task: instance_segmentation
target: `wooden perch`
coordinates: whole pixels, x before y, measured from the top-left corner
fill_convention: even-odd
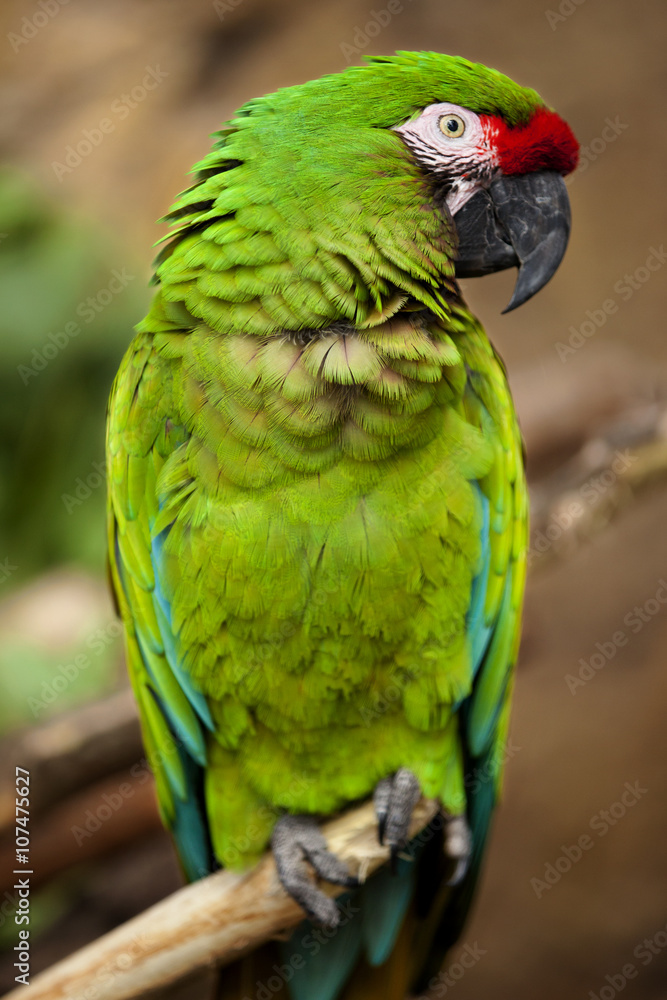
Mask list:
[[[20,986],[7,995],[7,1000],[85,1000],[131,1000],[142,996],[147,990],[162,987],[206,966],[228,964],[286,929],[292,928],[304,918],[303,910],[282,890],[270,852],[248,873],[219,872],[186,887],[34,978],[29,986]],[[322,826],[329,847],[363,879],[389,859],[389,850],[378,843],[376,818],[370,801]],[[414,811],[409,837],[415,837],[438,813],[438,804],[433,800],[420,800]],[[329,885],[325,890],[334,897],[345,890]]]

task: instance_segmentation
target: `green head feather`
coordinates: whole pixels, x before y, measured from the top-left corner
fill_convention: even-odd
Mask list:
[[[511,126],[528,120],[542,102],[534,91],[522,88],[496,71],[460,58],[433,53],[401,53],[391,57],[373,57],[365,64],[248,102],[219,132],[212,152],[194,168],[198,182],[179,197],[167,218],[180,226],[158,259],[157,276],[167,303],[185,305],[189,315],[202,320],[219,333],[238,331],[266,335],[282,330],[325,327],[342,316],[358,324],[383,311],[397,289],[446,317],[453,273],[454,235],[450,220],[433,202],[431,184],[392,129],[431,103],[448,100],[480,113],[500,114]]]
[[[270,114],[287,115],[304,136],[316,128],[332,126],[391,128],[404,122],[414,113],[433,103],[448,101],[468,108],[477,113],[499,115],[511,126],[526,123],[543,101],[534,90],[521,87],[498,71],[466,59],[433,52],[402,52],[392,56],[367,57],[364,65],[352,66],[341,73],[328,75],[301,85],[286,88],[246,104],[240,110],[241,115]]]

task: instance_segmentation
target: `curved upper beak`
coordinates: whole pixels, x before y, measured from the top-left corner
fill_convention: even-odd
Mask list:
[[[568,242],[571,218],[569,201],[563,176],[555,171],[541,171],[530,174],[499,176],[485,189],[478,191],[454,216],[459,241],[455,275],[462,278],[478,276],[515,266],[519,268],[517,280],[511,300],[503,312],[507,312],[524,303],[548,282],[559,266]]]

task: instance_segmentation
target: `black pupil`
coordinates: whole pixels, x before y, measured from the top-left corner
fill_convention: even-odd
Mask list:
[[[447,122],[447,129],[451,132],[456,132],[459,127],[459,122],[455,119],[449,119]]]

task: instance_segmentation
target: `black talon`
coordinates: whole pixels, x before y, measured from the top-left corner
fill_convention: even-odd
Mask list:
[[[318,923],[334,929],[338,924],[341,917],[335,900],[329,897],[315,885],[310,875],[307,865],[311,865],[317,875],[328,882],[348,888],[356,887],[359,883],[358,879],[349,873],[344,863],[327,849],[326,842],[313,817],[285,815],[279,819],[274,828],[271,840],[278,875],[285,891],[304,909],[309,917]]]

